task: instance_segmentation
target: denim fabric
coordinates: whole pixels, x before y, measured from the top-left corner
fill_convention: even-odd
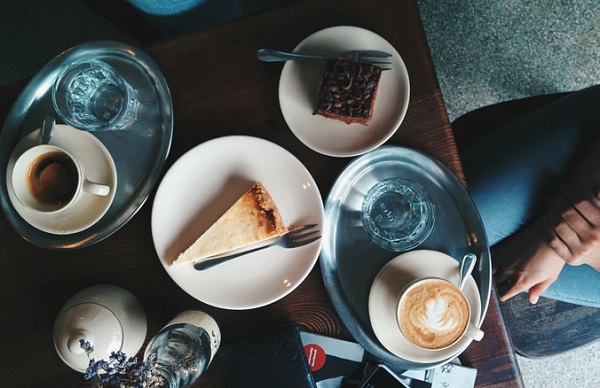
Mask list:
[[[493,245],[515,232],[539,213],[558,184],[566,178],[586,148],[600,133],[600,84],[566,96],[536,111],[517,119],[495,131],[466,150],[462,156],[462,160],[470,192],[482,218],[490,244]],[[574,267],[567,264],[557,280],[550,287],[543,296],[572,303],[596,307],[600,307],[600,273],[587,265]]]

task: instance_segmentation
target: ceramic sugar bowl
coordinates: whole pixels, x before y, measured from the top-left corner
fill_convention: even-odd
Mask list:
[[[112,351],[123,351],[129,356],[133,356],[141,349],[147,333],[147,322],[145,313],[137,298],[129,290],[113,285],[103,284],[89,287],[80,291],[69,299],[60,310],[55,321],[53,332],[54,344],[58,354],[65,363],[73,369],[83,373],[87,369],[89,362],[88,356],[80,346],[80,338],[90,342],[95,349],[90,356],[97,360],[102,359],[108,359]]]

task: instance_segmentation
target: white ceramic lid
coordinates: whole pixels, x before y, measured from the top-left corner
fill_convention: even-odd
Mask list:
[[[96,303],[83,303],[71,307],[57,318],[54,327],[54,341],[57,352],[63,361],[72,368],[84,373],[89,363],[89,359],[85,352],[80,346],[80,339],[84,339],[92,344],[94,351],[89,356],[97,360],[108,359],[112,351],[117,351],[121,349],[123,342],[123,331],[120,321],[108,308]]]
[[[80,347],[79,340],[83,338],[88,341],[94,346],[94,351],[89,355],[96,360],[108,360],[112,351],[122,351],[128,356],[134,356],[142,347],[147,331],[147,322],[145,312],[136,297],[129,291],[121,287],[108,284],[100,284],[85,288],[74,295],[64,304],[57,316],[54,326],[54,341],[57,352],[64,362],[77,371],[85,372],[89,363],[88,357]]]

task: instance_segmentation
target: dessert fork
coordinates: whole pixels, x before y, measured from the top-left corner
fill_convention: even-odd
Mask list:
[[[286,248],[294,248],[309,244],[321,238],[318,230],[310,231],[318,225],[316,224],[309,224],[295,228],[283,235],[262,241],[255,244],[222,254],[213,255],[194,264],[194,268],[199,271],[204,270],[238,257],[273,246],[280,246]]]
[[[386,52],[375,50],[354,50],[345,52],[341,54],[336,58],[322,55],[304,54],[284,52],[282,51],[270,49],[261,49],[257,51],[257,58],[262,61],[267,62],[276,62],[292,60],[317,60],[344,59],[354,62],[370,64],[380,67],[384,70],[390,70],[392,63],[388,58],[392,56],[392,54]]]

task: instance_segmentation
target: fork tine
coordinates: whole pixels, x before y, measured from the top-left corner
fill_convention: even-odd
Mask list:
[[[288,244],[288,247],[292,248],[301,246],[306,245],[315,241],[316,241],[321,238],[321,235],[310,238],[309,239],[300,241],[293,241]]]
[[[302,231],[306,230],[311,229],[317,226],[319,224],[307,224],[302,226],[293,228],[288,232],[289,234],[302,232]]]
[[[377,62],[365,61],[361,61],[361,63],[371,64],[372,65],[378,67],[380,67],[382,71],[392,70],[390,69],[392,69],[391,64],[392,63]]]
[[[289,237],[292,240],[290,241],[296,242],[307,237],[312,236],[316,234],[318,234],[321,232],[318,230],[316,231],[310,231],[306,233],[300,234],[290,234]]]
[[[383,51],[373,50],[359,50],[358,53],[363,57],[367,57],[386,58],[392,56],[392,54]]]
[[[387,61],[383,61],[371,60],[365,58],[365,59],[362,60],[366,63],[367,63],[375,65],[391,65],[391,62]]]

